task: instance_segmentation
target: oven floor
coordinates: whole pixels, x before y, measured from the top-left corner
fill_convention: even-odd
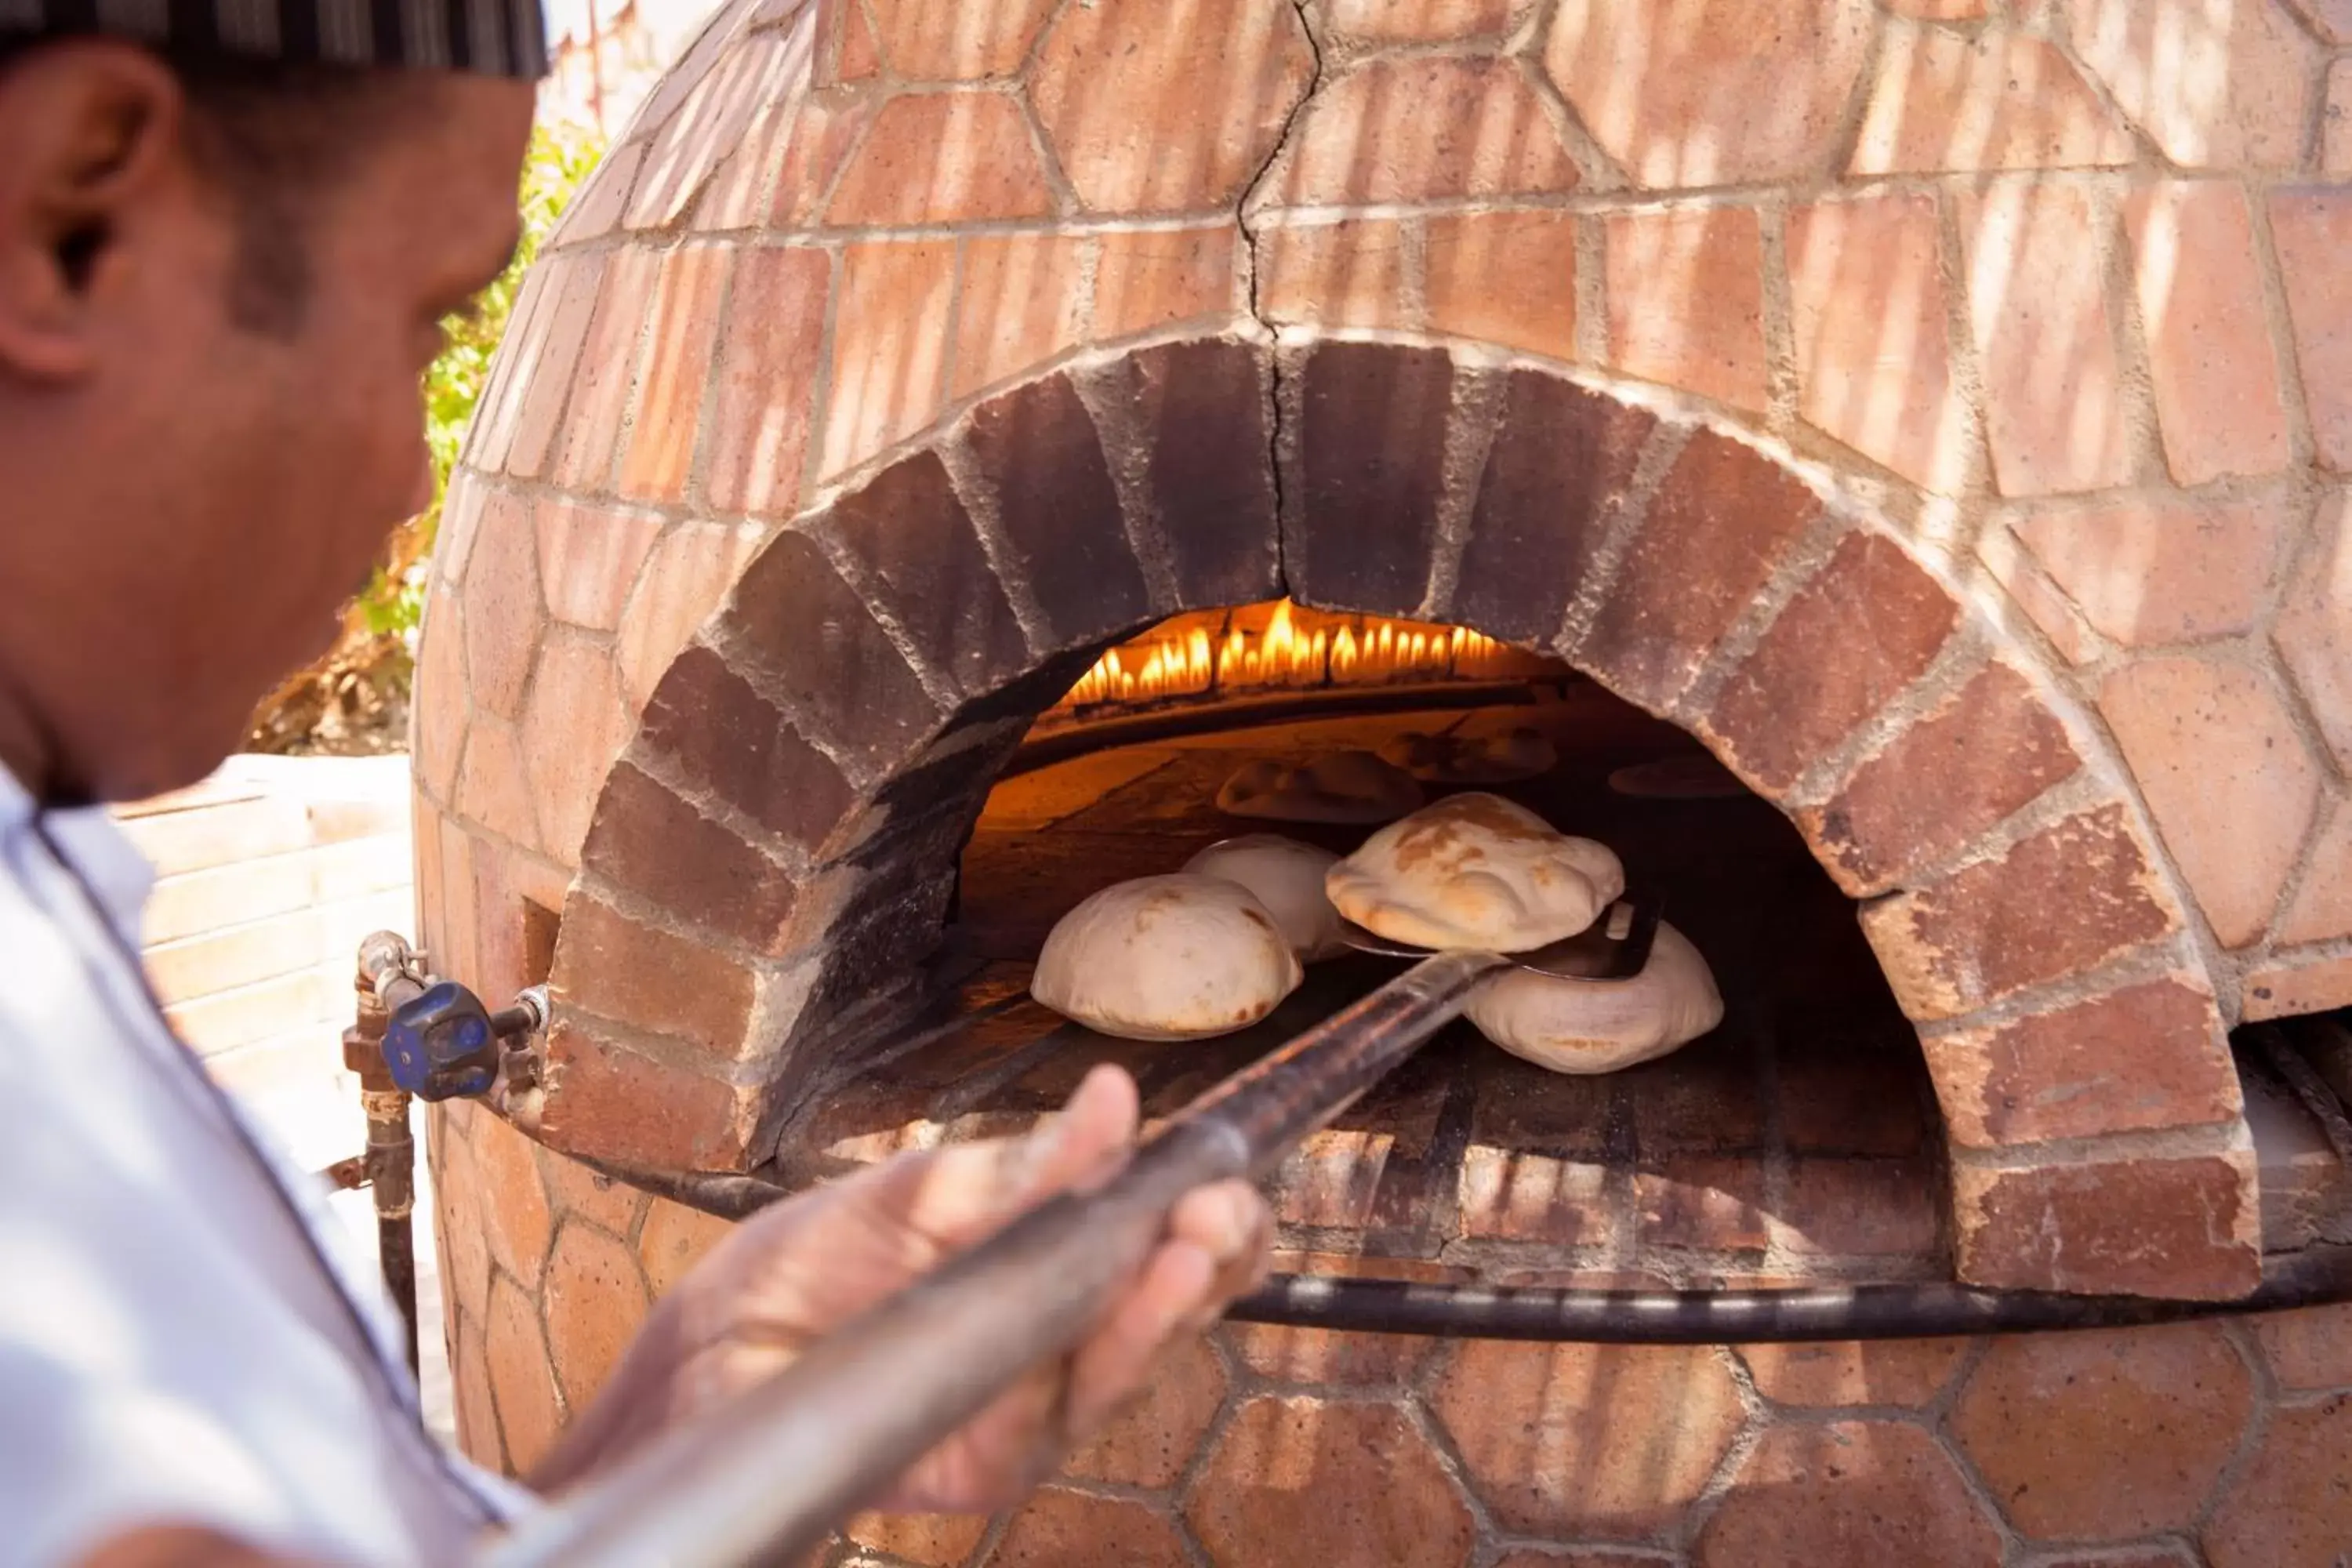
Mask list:
[[[1397,963],[1354,956],[1319,964],[1273,1016],[1250,1030],[1203,1042],[1149,1043],[1111,1039],[1061,1018],[1025,998],[1029,968],[1050,926],[1076,901],[1113,880],[1175,870],[1202,846],[1244,832],[1276,830],[1345,853],[1371,830],[1227,818],[1212,803],[1226,774],[1255,757],[1299,762],[1319,751],[1373,746],[1401,730],[1539,728],[1554,738],[1561,761],[1546,778],[1496,788],[1567,830],[1607,841],[1711,963],[1727,1005],[1719,1029],[1662,1060],[1600,1078],[1558,1076],[1510,1057],[1457,1022],[1298,1152],[1269,1184],[1286,1249],[1327,1269],[1505,1284],[1727,1286],[1949,1279],[1939,1120],[1922,1057],[1844,899],[1777,810],[1754,796],[1700,801],[1629,800],[1606,786],[1613,769],[1696,749],[1684,734],[1580,682],[1534,706],[1320,721],[1108,750],[999,784],[965,856],[960,912],[948,944],[966,975],[913,1041],[877,1068],[823,1089],[784,1134],[779,1173],[793,1184],[912,1147],[1021,1131],[1062,1100],[1090,1065],[1113,1060],[1137,1076],[1149,1118],[1163,1114],[1398,972]],[[2295,1173],[2336,1169],[2292,1107],[2259,1106],[2265,1182],[2284,1201]]]

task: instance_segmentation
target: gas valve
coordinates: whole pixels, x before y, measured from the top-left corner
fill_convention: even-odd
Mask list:
[[[433,984],[393,1012],[383,1040],[383,1054],[394,1083],[404,1091],[430,1101],[487,1094],[498,1079],[501,1058],[499,1033],[483,1003],[464,985],[444,981]]]

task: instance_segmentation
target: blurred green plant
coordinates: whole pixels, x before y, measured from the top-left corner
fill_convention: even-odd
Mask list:
[[[596,136],[581,127],[541,125],[533,129],[520,186],[521,236],[511,264],[470,306],[444,321],[445,348],[423,378],[425,430],[434,474],[433,501],[427,510],[396,529],[369,584],[346,610],[341,637],[318,663],[289,678],[257,710],[246,744],[248,751],[395,750],[404,732],[404,711],[420,622],[447,482],[486,384],[491,359],[509,321],[520,279],[604,151]]]

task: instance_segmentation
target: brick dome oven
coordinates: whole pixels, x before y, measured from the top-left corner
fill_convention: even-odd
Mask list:
[[[789,1187],[898,1147],[1019,1127],[1097,1058],[1128,1060],[1162,1110],[1248,1053],[1120,1051],[1022,1000],[1041,924],[1110,875],[1175,868],[1229,759],[1427,715],[1543,727],[1579,779],[1705,747],[1751,793],[1669,818],[1590,790],[1723,970],[1732,1016],[1716,1039],[1616,1081],[1517,1076],[1454,1039],[1312,1142],[1275,1184],[1295,1268],[1432,1280],[1777,1284],[1885,1279],[2219,1300],[2245,1297],[2277,1257],[2348,1240],[2341,1166],[2233,1028],[2352,1005],[2352,9],[2330,0],[734,0],[653,94],[530,276],[449,499],[420,659],[416,762],[423,938],[437,966],[496,996],[546,977],[557,1002],[540,1087],[506,1120],[457,1106],[434,1126],[461,1424],[472,1452],[520,1468],[600,1381],[644,1307],[720,1226],[671,1199],[686,1172]],[[1561,1347],[1233,1327],[1170,1372],[1140,1411],[1011,1521],[860,1521],[829,1561],[1449,1563],[2324,1563],[2352,1530],[2346,1309],[2097,1332],[1798,1347]]]

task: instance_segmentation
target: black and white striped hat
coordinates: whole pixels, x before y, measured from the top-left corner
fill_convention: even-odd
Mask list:
[[[347,67],[456,70],[527,79],[545,75],[549,55],[541,0],[0,0],[0,55],[12,45],[79,36],[113,37],[147,45],[168,58],[182,55]]]

